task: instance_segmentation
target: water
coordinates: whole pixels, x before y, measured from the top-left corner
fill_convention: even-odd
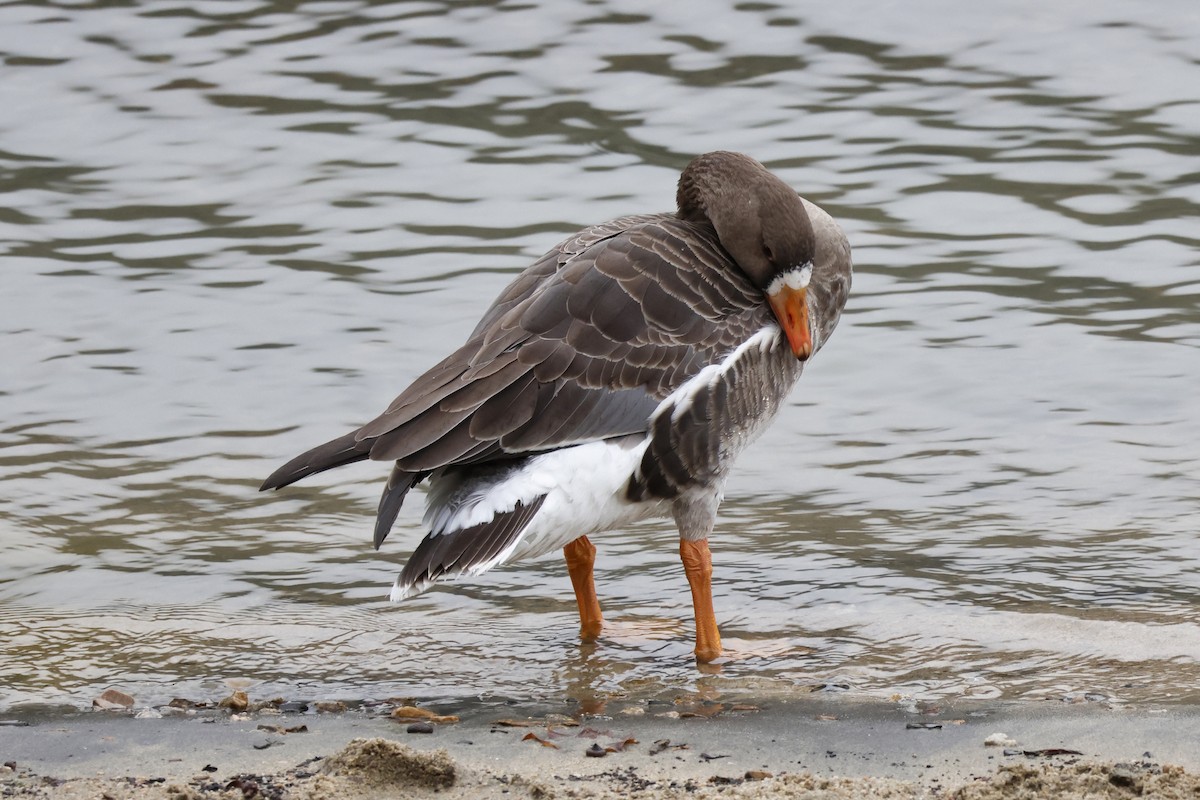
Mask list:
[[[30,2],[0,5],[0,183],[2,372],[0,394],[0,708],[33,703],[81,706],[112,684],[147,702],[221,697],[239,679],[257,696],[473,698],[798,694],[818,685],[869,697],[1039,699],[1101,694],[1120,702],[1200,702],[1200,414],[1200,161],[1200,12],[1192,2],[1041,3],[834,5],[731,4],[557,3],[306,3],[286,12],[259,2],[162,2],[128,5]],[[773,430],[741,460],[714,538],[716,608],[732,659],[714,674],[698,673],[691,659],[690,601],[669,523],[599,537],[598,586],[611,631],[597,648],[580,648],[566,570],[556,556],[515,566],[393,606],[383,597],[418,536],[421,502],[410,502],[383,552],[370,550],[371,517],[386,467],[359,464],[274,495],[258,495],[257,483],[285,458],[365,421],[460,339],[510,276],[573,229],[625,213],[671,209],[676,173],[693,154],[720,147],[752,153],[840,220],[855,247],[856,289],[838,332],[809,369]]]

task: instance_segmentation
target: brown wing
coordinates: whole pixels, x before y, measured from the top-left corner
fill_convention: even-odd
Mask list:
[[[690,377],[718,360],[770,321],[769,313],[760,293],[733,264],[709,227],[665,215],[626,217],[576,234],[522,273],[490,307],[466,344],[416,380],[381,416],[359,429],[356,438],[374,460],[395,460],[399,470],[416,473],[454,464],[474,463],[643,431],[659,402]]]

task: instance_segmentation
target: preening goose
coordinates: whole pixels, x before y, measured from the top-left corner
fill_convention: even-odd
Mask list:
[[[517,276],[486,312],[464,344],[420,377],[376,419],[285,464],[265,481],[261,489],[279,488],[326,469],[367,459],[394,463],[378,508],[373,544],[382,545],[411,486],[427,479],[426,534],[394,583],[393,601],[415,594],[442,579],[481,573],[498,565],[563,548],[586,641],[599,637],[603,621],[593,582],[595,548],[587,536],[653,517],[673,517],[680,533],[680,554],[694,599],[697,661],[711,661],[722,652],[711,596],[712,561],[707,542],[730,470],[738,454],[769,425],[810,359],[832,335],[850,290],[852,270],[849,242],[832,218],[754,160],[739,153],[713,151],[689,162],[678,182],[676,213],[626,216],[576,232]]]

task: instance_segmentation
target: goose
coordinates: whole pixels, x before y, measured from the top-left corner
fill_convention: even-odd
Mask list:
[[[559,244],[514,278],[482,316],[465,343],[415,380],[377,418],[288,462],[268,477],[260,489],[277,489],[324,470],[368,459],[393,463],[377,511],[373,542],[377,550],[386,538],[411,487],[427,481],[425,535],[396,579],[390,598],[397,602],[446,579],[478,575],[494,567],[562,549],[578,607],[581,640],[596,641],[604,624],[593,577],[596,549],[589,537],[651,518],[672,518],[679,530],[680,557],[692,595],[697,663],[718,659],[722,648],[711,595],[712,557],[708,542],[729,474],[738,455],[770,425],[811,357],[829,340],[847,300],[852,278],[851,248],[837,222],[754,159],[738,153],[717,150],[688,162],[677,183],[677,212],[629,215],[583,229]]]

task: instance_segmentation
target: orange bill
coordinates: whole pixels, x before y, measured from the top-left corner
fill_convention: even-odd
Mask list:
[[[811,355],[813,347],[807,303],[807,288],[792,288],[784,283],[776,292],[768,295],[768,300],[774,314],[786,336],[794,354],[800,360],[806,360]]]

